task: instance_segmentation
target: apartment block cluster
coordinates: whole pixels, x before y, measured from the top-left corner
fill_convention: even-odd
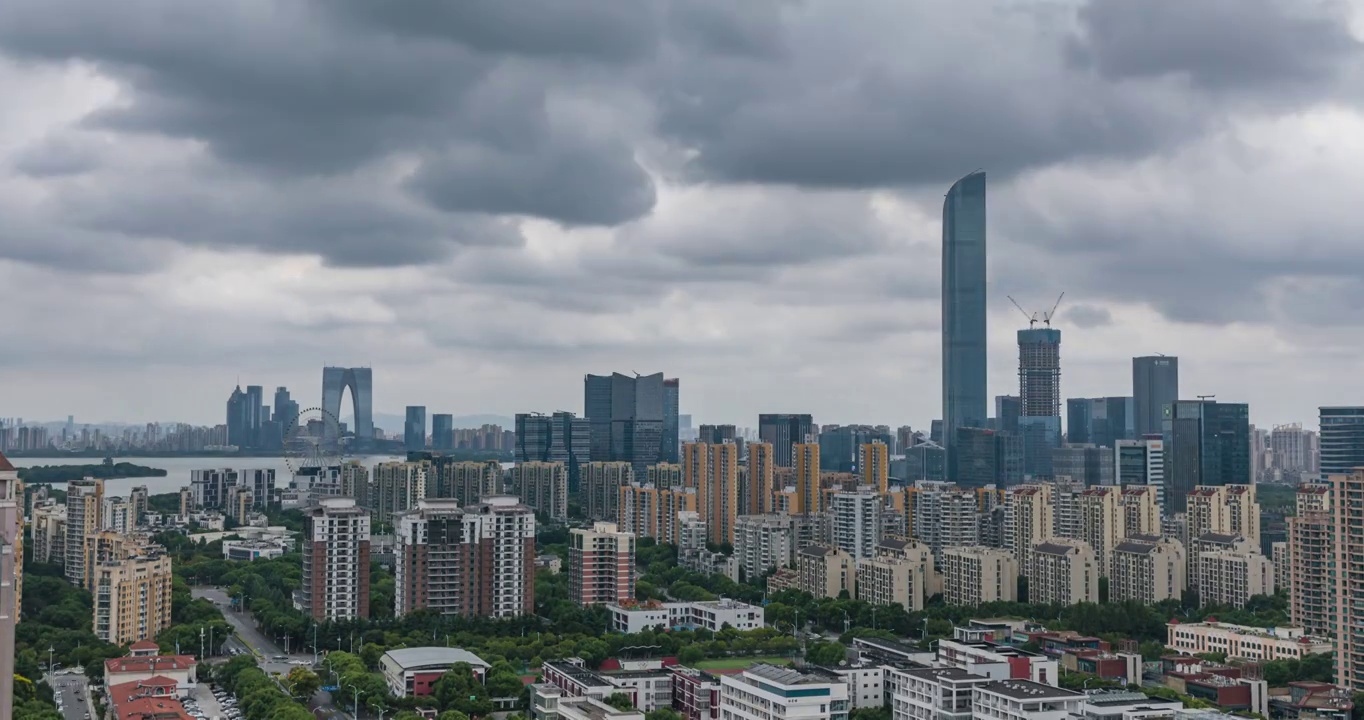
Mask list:
[[[30,494],[29,520],[31,524],[32,556],[35,562],[60,564],[69,581],[92,592],[94,603],[92,625],[95,635],[118,646],[153,638],[171,625],[172,560],[163,547],[150,540],[146,487],[135,487],[128,498],[106,495],[103,480],[88,478],[67,483],[66,504],[58,504],[43,492]]]

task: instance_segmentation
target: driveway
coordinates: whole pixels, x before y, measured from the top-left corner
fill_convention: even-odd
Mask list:
[[[83,720],[90,717],[91,708],[85,675],[78,673],[71,673],[59,672],[55,677],[51,676],[46,678],[49,684],[53,689],[55,697],[61,699],[62,713],[64,720]]]

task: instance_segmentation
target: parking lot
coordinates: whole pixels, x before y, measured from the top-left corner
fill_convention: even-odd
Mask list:
[[[200,683],[191,695],[184,703],[186,711],[197,720],[240,720],[241,716],[234,699],[223,689],[212,690],[207,683]]]

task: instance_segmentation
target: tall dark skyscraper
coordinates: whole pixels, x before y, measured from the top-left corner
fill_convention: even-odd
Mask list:
[[[679,435],[679,418],[680,380],[676,378],[664,379],[663,387],[664,391],[663,401],[664,409],[661,460],[671,463],[678,463],[680,454]]]
[[[450,450],[454,448],[453,429],[453,420],[451,414],[432,414],[432,440],[431,445],[434,450]]]
[[[735,426],[731,424],[725,425],[720,425],[702,424],[698,430],[697,442],[709,444],[723,444],[726,442],[735,442],[737,439],[737,431]]]
[[[236,386],[230,396],[226,404],[227,443],[242,448],[248,447],[252,444],[249,436],[250,428],[250,414],[247,394],[242,391],[241,386]]]
[[[297,401],[292,400],[289,390],[284,386],[278,386],[275,391],[274,398],[274,411],[273,420],[280,425],[284,432],[288,432],[298,415],[299,407]]]
[[[563,462],[568,468],[570,491],[575,492],[579,489],[581,465],[589,461],[591,441],[591,425],[589,419],[576,417],[573,413],[560,411],[547,416],[537,413],[520,413],[515,416],[516,445],[514,451],[516,462]]]
[[[1179,394],[1178,371],[1178,358],[1163,356],[1133,357],[1133,415],[1134,425],[1132,437],[1142,437],[1149,434],[1161,434],[1165,413],[1165,407],[1177,401]]]
[[[986,428],[988,416],[987,374],[986,175],[982,170],[959,179],[947,193],[943,208],[942,283],[942,329],[943,437],[949,453],[958,427]]]
[[[1185,512],[1188,493],[1197,485],[1251,484],[1248,405],[1241,403],[1222,403],[1211,401],[1177,401],[1168,405],[1163,427],[1166,444],[1167,513]]]
[[[1018,432],[1018,419],[1021,414],[1020,400],[1018,396],[1010,395],[995,396],[995,429],[1006,432]]]
[[[616,372],[610,376],[586,375],[585,380],[584,410],[590,427],[591,460],[631,462],[637,475],[643,477],[648,466],[658,463],[663,455],[665,391],[663,373],[644,376],[629,376]]]
[[[814,426],[812,416],[808,414],[759,414],[759,440],[773,445],[774,464],[779,467],[793,467],[792,444],[806,442],[807,436],[814,434]]]
[[[1117,440],[1132,439],[1136,437],[1133,427],[1134,417],[1132,398],[1124,397],[1106,397],[1102,398],[1069,398],[1066,402],[1067,411],[1066,422],[1066,442],[1073,444],[1089,443],[1102,447],[1114,448]]]
[[[1321,478],[1325,480],[1332,475],[1346,475],[1355,467],[1364,467],[1364,406],[1329,406],[1319,408],[1320,433],[1319,437]]]
[[[420,451],[426,448],[426,406],[406,406],[404,432],[404,446],[407,451]]]
[[[1019,398],[1020,406],[1019,431],[1023,437],[1025,474],[1036,476],[1052,476],[1052,449],[1060,445],[1061,435],[1060,394],[1060,354],[1061,330],[1045,327],[1017,331],[1019,351]]]
[[[246,409],[248,421],[247,437],[248,447],[261,447],[261,427],[263,422],[269,419],[268,415],[263,406],[263,400],[264,394],[262,386],[252,385],[246,387]]]

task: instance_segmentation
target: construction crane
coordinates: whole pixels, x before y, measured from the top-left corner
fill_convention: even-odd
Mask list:
[[[1030,314],[1011,296],[1006,296],[1014,305],[1029,321],[1029,328],[1032,329],[1038,321],[1037,313]]]
[[[1044,324],[1048,327],[1050,327],[1051,321],[1054,316],[1059,305],[1065,294],[1064,290],[1058,297],[1051,310],[1044,314],[1043,319]]]

